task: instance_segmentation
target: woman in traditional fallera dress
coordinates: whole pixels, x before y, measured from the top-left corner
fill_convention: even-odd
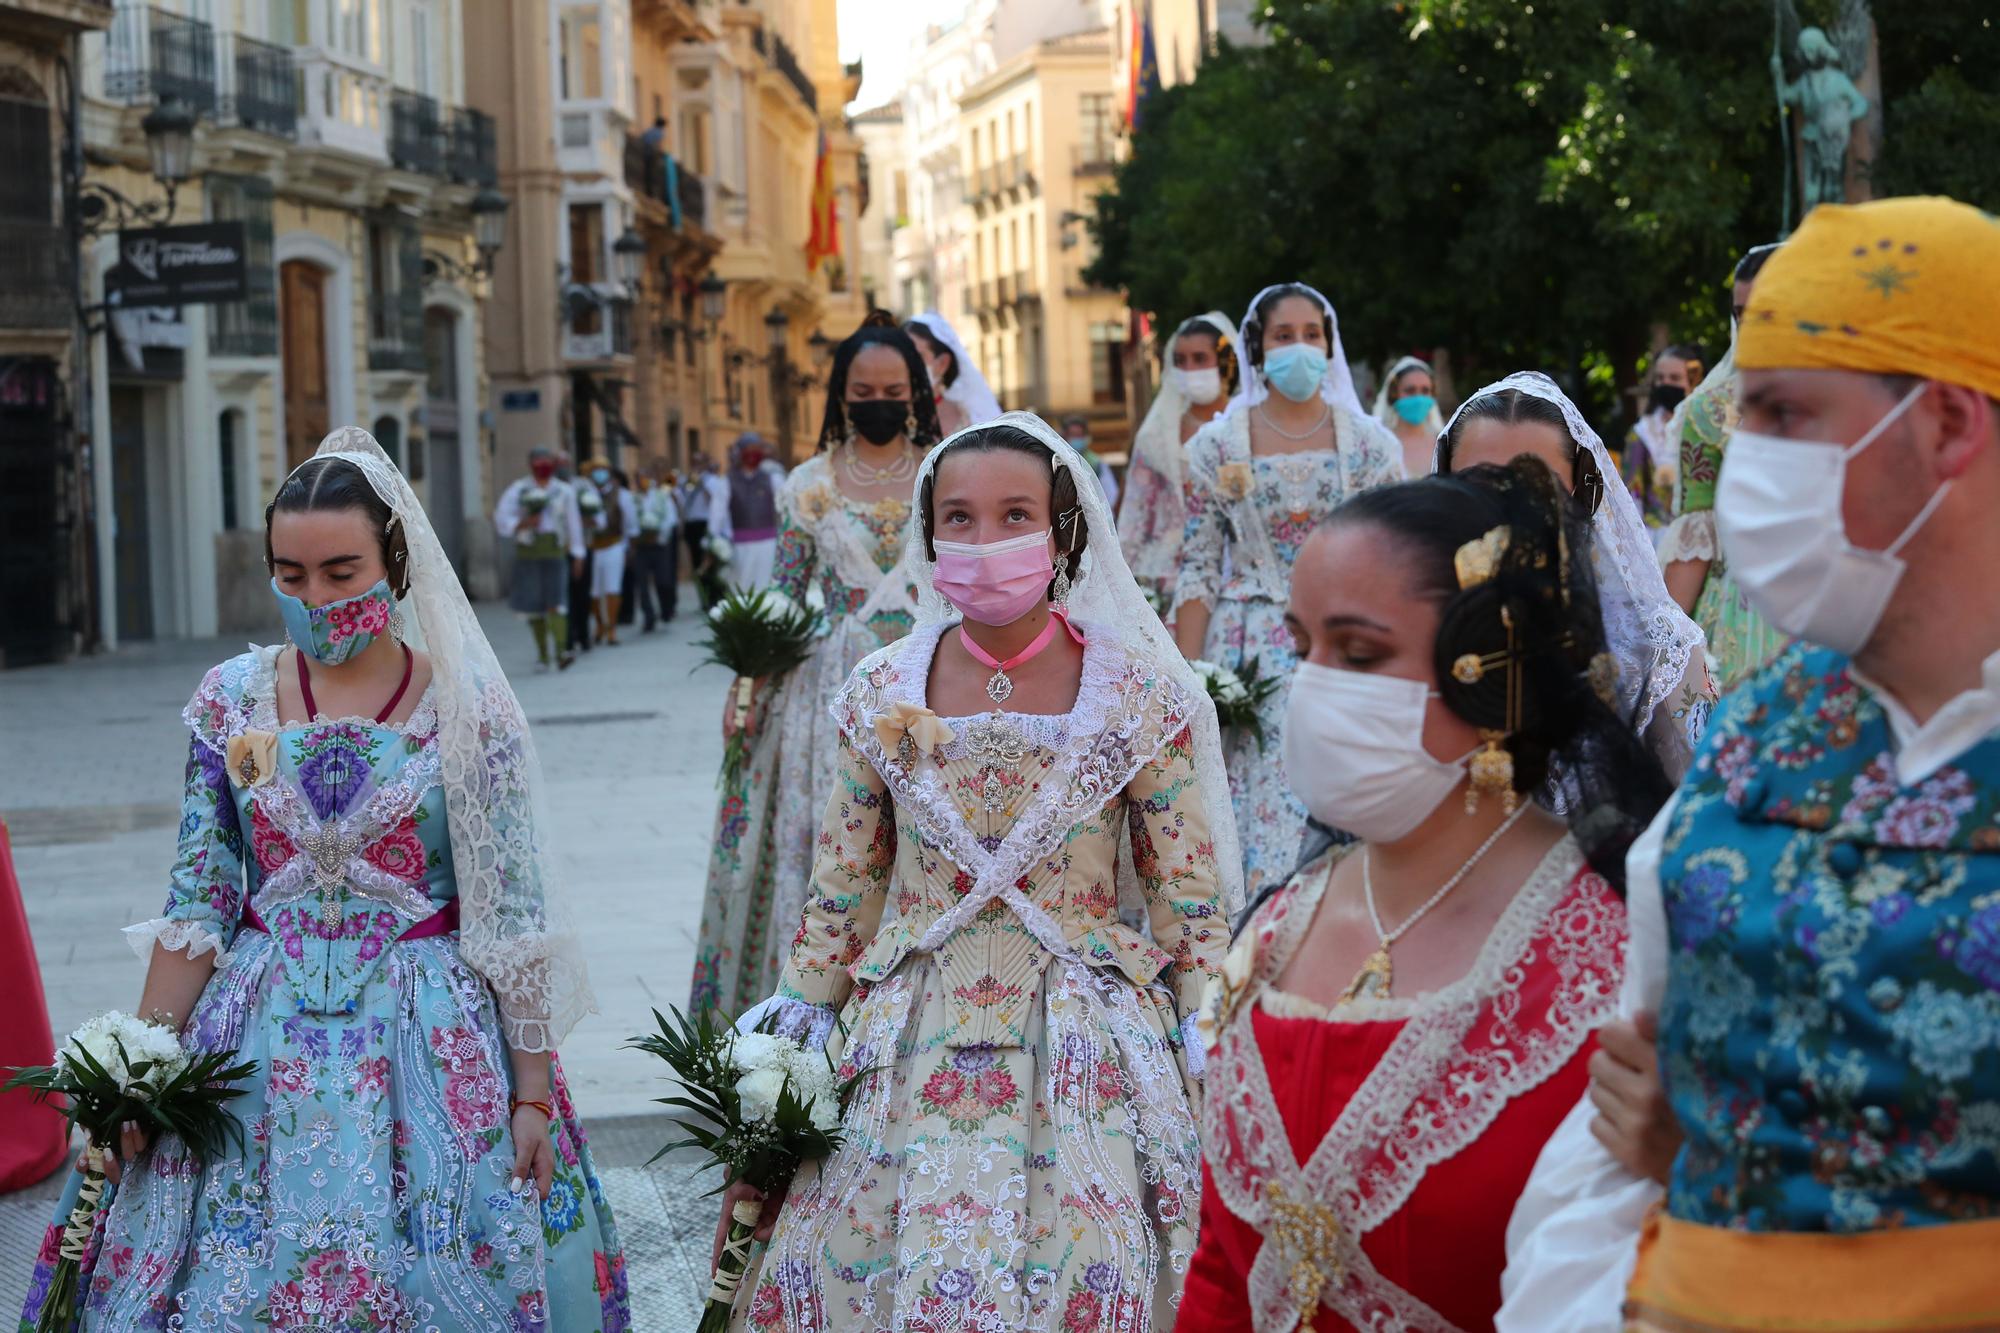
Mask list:
[[[1356,395],[1332,307],[1316,290],[1288,283],[1259,293],[1244,317],[1237,353],[1242,392],[1225,413],[1189,442],[1184,498],[1188,516],[1172,610],[1176,637],[1185,655],[1281,682],[1289,677],[1295,658],[1283,617],[1293,560],[1302,541],[1348,496],[1402,477],[1401,450],[1393,435],[1367,415]],[[1296,866],[1307,815],[1289,783],[1281,758],[1286,692],[1281,685],[1260,708],[1264,745],[1244,728],[1227,738],[1227,767],[1249,893],[1282,878]]]
[[[1285,749],[1314,817],[1363,840],[1316,857],[1251,913],[1201,1014],[1209,1061],[1202,1233],[1183,1299],[1179,1333],[1488,1329],[1499,1305],[1506,1222],[1538,1150],[1584,1088],[1594,1029],[1611,1013],[1624,961],[1623,851],[1667,794],[1665,774],[1590,683],[1604,648],[1581,526],[1540,462],[1408,482],[1352,499],[1300,552],[1288,619],[1301,644]]]
[[[1224,315],[1213,311],[1184,320],[1170,338],[1163,381],[1134,439],[1118,514],[1119,538],[1134,575],[1148,596],[1169,607],[1177,577],[1186,519],[1184,489],[1188,440],[1224,410],[1235,389],[1237,331]]]
[[[370,436],[338,430],[286,480],[267,515],[267,552],[291,646],[253,649],[210,670],[183,716],[192,732],[177,859],[164,915],[126,932],[151,963],[140,1013],[178,1026],[198,1050],[237,1048],[259,1068],[234,1108],[247,1130],[240,1149],[199,1163],[172,1137],[145,1147],[128,1134],[117,1196],[101,1218],[85,1274],[83,1329],[594,1330],[628,1329],[623,1253],[552,1050],[591,1003],[580,956],[550,879],[537,757],[519,706],[410,487]],[[52,1227],[23,1320],[36,1318],[57,1231]]]
[[[784,1030],[823,1036],[845,1075],[869,1069],[843,1116],[844,1146],[765,1205],[768,1250],[740,1289],[736,1325],[752,1330],[995,1330],[1143,1333],[1170,1329],[1195,1234],[1199,1156],[1193,1104],[1200,1063],[1185,1044],[1198,994],[1228,944],[1228,912],[1241,895],[1212,704],[1132,582],[1101,496],[1078,456],[1034,416],[1014,413],[948,441],[924,468],[909,558],[924,590],[924,618],[915,633],[865,659],[835,701],[842,771],[825,817],[812,894],[772,1006]],[[1119,863],[1131,869],[1151,909],[1150,940],[1117,920]]]
[[[1594,576],[1620,710],[1676,781],[1687,769],[1718,695],[1704,663],[1702,631],[1667,593],[1650,534],[1631,495],[1617,482],[1609,452],[1573,403],[1545,374],[1519,371],[1478,391],[1457,409],[1438,443],[1437,472],[1448,473],[1481,464],[1503,464],[1523,454],[1539,458],[1551,469],[1590,519],[1588,529]]]
[[[901,563],[907,536],[910,488],[923,452],[941,437],[923,364],[908,337],[886,321],[865,325],[836,349],[818,453],[788,476],[779,494],[780,528],[774,588],[796,602],[821,601],[829,628],[807,661],[777,682],[756,682],[748,725],[754,730],[750,754],[737,780],[724,789],[716,818],[691,995],[691,1007],[736,1014],[771,994],[805,903],[819,821],[835,783],[837,743],[827,705],[862,656],[907,634],[916,617],[915,585]],[[738,681],[725,704],[725,727],[733,724]]]

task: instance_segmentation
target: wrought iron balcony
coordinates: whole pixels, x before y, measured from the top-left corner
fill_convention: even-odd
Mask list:
[[[1116,166],[1114,141],[1106,139],[1082,142],[1074,147],[1073,174],[1078,176],[1112,175]]]
[[[696,228],[705,228],[707,223],[706,210],[706,185],[699,175],[684,168],[678,168],[678,184],[684,225]]]
[[[816,89],[804,72],[791,48],[782,38],[772,34],[769,58],[772,65],[795,89],[808,108],[817,113],[818,109],[818,97]]]
[[[473,108],[460,107],[451,110],[449,127],[450,177],[457,182],[490,187],[498,185],[497,147],[495,123],[492,117]]]
[[[670,184],[667,159],[663,152],[651,148],[639,136],[625,135],[623,154],[623,175],[627,186],[642,197],[654,200],[672,207],[677,193],[680,212],[679,222],[682,227],[703,227],[706,223],[706,190],[702,178],[679,163],[675,162]]]
[[[445,164],[445,128],[439,105],[433,97],[398,89],[391,95],[390,156],[394,165],[405,170],[431,175],[443,175]]]
[[[300,97],[298,72],[292,51],[233,32],[218,33],[218,112],[220,120],[279,137],[296,138]]]
[[[0,329],[70,328],[76,319],[73,303],[73,251],[63,226],[54,223],[0,221]]]
[[[103,91],[110,100],[127,103],[179,101],[198,115],[213,115],[217,105],[216,42],[212,25],[145,5],[125,5],[116,10],[106,45]]]

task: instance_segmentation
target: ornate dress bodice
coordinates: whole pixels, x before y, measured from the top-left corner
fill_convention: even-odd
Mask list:
[[[828,619],[834,623],[865,611],[880,643],[891,642],[907,632],[913,622],[910,602],[873,597],[884,577],[899,564],[907,537],[910,504],[899,497],[866,502],[849,498],[835,483],[830,455],[819,454],[792,472],[779,496],[781,527],[773,578],[776,589],[803,604],[809,589],[817,588],[823,598]]]
[[[1758,1231],[1857,1231],[2000,1216],[2000,740],[1989,739],[1917,784],[1902,781],[1883,708],[1850,674],[1846,659],[1822,649],[1793,648],[1732,698],[1681,790],[1663,847],[1662,888],[1672,950],[1659,1036],[1663,1075],[1688,1141],[1675,1166],[1667,1203],[1675,1218]]]

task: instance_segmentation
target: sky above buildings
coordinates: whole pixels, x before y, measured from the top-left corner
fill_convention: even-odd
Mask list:
[[[961,6],[951,0],[838,0],[838,18],[842,62],[864,61],[864,80],[853,109],[858,112],[892,100],[899,90],[910,58],[912,43],[926,24],[946,22],[957,16]]]

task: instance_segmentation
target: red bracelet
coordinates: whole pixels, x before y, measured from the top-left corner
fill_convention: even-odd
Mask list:
[[[510,1098],[510,1114],[524,1107],[538,1109],[548,1120],[553,1121],[554,1117],[553,1111],[549,1102],[540,1100],[529,1100]]]

